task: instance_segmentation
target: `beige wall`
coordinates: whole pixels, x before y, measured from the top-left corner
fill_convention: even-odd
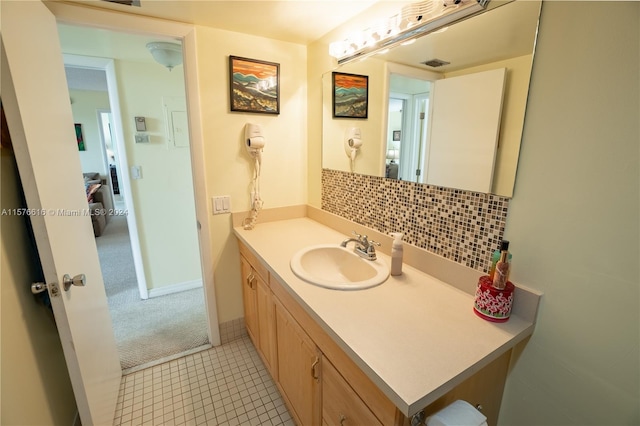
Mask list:
[[[163,97],[185,97],[183,66],[179,66],[171,71],[156,63],[116,60],[116,69],[128,166],[141,166],[142,178],[130,180],[148,290],[197,281],[202,277],[200,264],[190,152],[188,148],[177,147],[168,142],[166,127],[167,121],[163,104]],[[150,137],[150,143],[136,143],[134,139],[136,132],[134,119],[138,115],[146,118],[147,132]]]
[[[30,293],[30,283],[43,279],[38,259],[28,234],[26,217],[11,214],[12,209],[24,208],[15,159],[11,151],[3,147],[0,151],[1,193],[0,209],[3,213],[0,219],[1,296],[0,319],[1,328],[0,357],[3,371],[0,375],[1,389],[0,425],[72,425],[76,412],[76,405],[59,337],[51,311]]]
[[[500,425],[623,425],[640,424],[639,361],[639,213],[639,78],[640,4],[636,2],[544,2],[516,186],[507,222],[506,235],[514,252],[512,279],[544,292],[536,330],[509,377],[500,418]]]
[[[267,141],[262,157],[261,184],[261,195],[265,209],[293,205],[304,204],[307,199],[307,61],[306,48],[300,45],[204,27],[197,27],[196,31],[201,110],[205,145],[206,182],[209,200],[214,195],[230,195],[232,212],[248,211],[250,207],[250,187],[253,171],[253,164],[244,147],[244,125],[249,122],[262,125]],[[280,64],[280,115],[275,115],[229,112],[229,90],[228,55],[258,59]],[[219,322],[225,322],[243,316],[239,257],[237,245],[232,231],[231,216],[227,214],[212,216],[210,238],[214,260],[214,278],[216,290]],[[273,248],[277,251],[277,241]],[[210,200],[208,206],[211,215]]]
[[[102,143],[99,126],[97,109],[110,110],[109,98],[107,92],[101,91],[79,90],[69,90],[70,98],[73,100],[71,105],[75,123],[80,123],[82,126],[86,150],[84,151],[79,151],[79,154],[83,172],[97,172],[106,177],[107,172],[102,151]]]

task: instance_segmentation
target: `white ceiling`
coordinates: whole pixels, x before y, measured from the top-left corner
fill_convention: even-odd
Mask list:
[[[263,0],[256,1],[244,0],[140,0],[141,7],[123,5],[105,1],[87,0],[64,0],[63,2],[77,4],[135,14],[200,25],[249,34],[306,45],[320,38],[328,32],[379,1],[379,0]],[[400,0],[391,0],[392,3]]]
[[[141,15],[255,35],[305,45],[317,40],[333,29],[380,0],[268,0],[254,1],[236,0],[232,1],[216,0],[140,0],[141,6],[129,6],[97,0],[52,0],[90,7]],[[71,54],[105,57],[136,62],[153,62],[152,57],[145,47],[149,41],[172,41],[156,37],[145,36],[85,27],[81,27],[59,24],[58,28],[63,52]],[[88,90],[105,90],[104,73],[78,68],[66,68],[67,80],[70,88]]]
[[[443,73],[467,68],[479,65],[532,54],[534,46],[540,9],[540,0],[520,0],[499,5],[487,12],[450,26],[444,32],[429,34],[418,39],[414,44],[396,47],[380,57],[388,61]],[[434,68],[428,67],[421,63],[435,58],[450,62],[450,65]]]

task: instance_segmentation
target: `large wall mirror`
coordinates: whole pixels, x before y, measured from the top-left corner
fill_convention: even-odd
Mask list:
[[[390,178],[510,197],[513,193],[536,37],[541,6],[541,1],[513,1],[419,38],[413,44],[396,47],[387,52],[340,66],[338,72],[368,76],[368,115],[367,119],[337,118],[332,115],[333,93],[332,72],[323,74],[323,168]],[[345,141],[353,128],[358,128],[362,144],[354,160],[345,154]]]

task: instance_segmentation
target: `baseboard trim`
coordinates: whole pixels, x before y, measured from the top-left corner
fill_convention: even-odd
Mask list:
[[[148,294],[149,298],[157,297],[180,292],[204,287],[203,286],[202,278],[197,280],[193,280],[161,287],[149,289]]]
[[[207,344],[175,354],[164,357],[157,360],[151,361],[147,363],[121,370],[123,375],[124,376],[149,368],[168,362],[199,352],[212,348],[212,344]]]

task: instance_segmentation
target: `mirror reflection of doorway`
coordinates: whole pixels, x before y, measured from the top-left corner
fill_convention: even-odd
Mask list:
[[[164,97],[185,99],[184,77],[181,66],[171,72],[153,61],[150,55],[136,61],[115,58],[118,88],[128,87],[117,108],[112,107],[108,91],[85,88],[70,88],[76,79],[68,77],[75,122],[84,122],[86,151],[79,153],[84,173],[96,174],[112,202],[105,210],[110,213],[103,230],[95,237],[122,367],[125,372],[130,372],[198,350],[210,347],[208,321],[203,290],[189,144],[178,146],[167,143]],[[74,55],[65,55],[65,61],[78,53],[68,40],[86,40],[94,36],[91,29],[59,25],[62,48],[74,51]],[[130,114],[148,116],[150,143],[137,144],[133,119]],[[131,36],[128,43],[147,43],[139,36]],[[119,119],[123,137],[114,130],[114,119]],[[144,296],[138,287],[140,272],[144,278]],[[72,64],[76,72],[97,70]],[[126,173],[135,166],[140,173],[136,176]],[[138,222],[132,233],[130,214]],[[110,111],[120,111],[121,116],[113,117]],[[109,37],[122,39],[128,36],[120,34]],[[105,71],[101,69],[105,83],[113,81],[105,77]],[[139,257],[131,248],[138,245]],[[96,98],[100,98],[100,102],[90,102]]]
[[[431,81],[418,79],[392,73],[390,77],[390,88],[387,133],[386,160],[386,177],[396,179],[423,182],[425,174],[423,168],[428,151],[428,126],[429,102],[431,86]]]
[[[125,209],[124,200],[119,187],[119,183],[121,179],[119,176],[120,162],[117,153],[117,148],[114,142],[112,116],[110,110],[98,110],[98,114],[99,130],[102,143],[106,174],[112,192],[114,203],[114,207],[121,210]]]

